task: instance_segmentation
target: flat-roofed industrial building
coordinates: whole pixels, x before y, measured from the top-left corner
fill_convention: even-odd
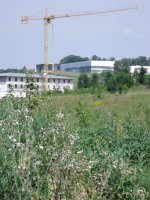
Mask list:
[[[114,71],[114,65],[115,61],[99,61],[92,60],[88,61],[76,62],[72,63],[62,64],[61,63],[59,67],[60,71],[76,72],[80,73],[82,72],[89,73],[101,73],[111,71],[111,72]]]

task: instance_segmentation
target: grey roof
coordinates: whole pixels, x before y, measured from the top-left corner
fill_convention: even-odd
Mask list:
[[[18,73],[0,73],[0,77],[27,77],[27,76],[35,78],[43,78],[43,75],[41,74],[32,74]],[[68,79],[73,80],[74,78],[67,77],[55,75],[48,75],[48,78],[59,79]]]

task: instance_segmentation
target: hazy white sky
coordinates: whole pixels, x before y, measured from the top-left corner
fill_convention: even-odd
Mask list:
[[[124,7],[132,5],[138,5],[138,10],[123,12],[111,13],[62,19],[53,20],[53,35],[52,32],[52,25],[49,26],[49,63],[59,62],[62,57],[72,54],[79,55],[85,57],[90,57],[94,54],[99,56],[108,58],[111,57],[120,58],[125,57],[150,56],[150,25],[149,21],[150,17],[150,0],[73,0],[5,0],[0,0],[0,68],[16,67],[21,68],[25,65],[28,67],[35,67],[36,64],[43,63],[43,21],[31,21],[26,25],[21,25],[19,20],[21,16],[25,15],[30,16],[37,13],[37,16],[44,16],[44,12],[45,8],[49,8],[49,14],[69,13],[83,11],[90,11]]]

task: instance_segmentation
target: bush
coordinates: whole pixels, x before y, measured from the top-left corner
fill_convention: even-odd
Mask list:
[[[128,88],[131,88],[133,85],[133,79],[130,74],[131,73],[123,72],[119,72],[114,74],[108,73],[106,73],[105,76],[105,83],[108,91],[113,92],[117,92],[117,91],[121,94],[123,92],[127,92]]]

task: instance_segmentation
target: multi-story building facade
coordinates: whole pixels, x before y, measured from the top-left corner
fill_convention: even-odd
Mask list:
[[[59,64],[48,64],[48,71],[50,72],[54,71],[58,71],[59,69]],[[44,64],[37,64],[35,68],[35,72],[38,73],[43,73],[44,71]]]
[[[86,61],[70,63],[64,64],[60,64],[59,69],[61,71],[76,72],[95,73],[100,73],[108,71],[114,71],[114,65],[115,61],[105,61],[89,60],[91,61]]]
[[[26,86],[27,78],[29,78],[36,84],[37,84],[39,91],[42,91],[43,87],[43,75],[36,74],[28,76],[26,74],[20,73],[1,73],[0,76],[0,98],[4,97],[5,96],[9,93],[11,87],[13,90],[14,96],[19,97],[25,97],[26,95]],[[67,77],[62,76],[48,75],[48,90],[57,90],[64,91],[64,88],[71,89],[73,89],[73,78]]]
[[[71,63],[61,64],[49,64],[48,66],[48,70],[49,72],[56,71],[76,72],[80,73],[84,72],[85,73],[100,73],[108,71],[113,71],[114,69],[114,65],[115,61],[104,61],[94,60],[90,60],[88,61],[84,61]],[[37,66],[36,64],[35,72],[38,73],[43,73],[44,71],[44,64],[38,64]]]

